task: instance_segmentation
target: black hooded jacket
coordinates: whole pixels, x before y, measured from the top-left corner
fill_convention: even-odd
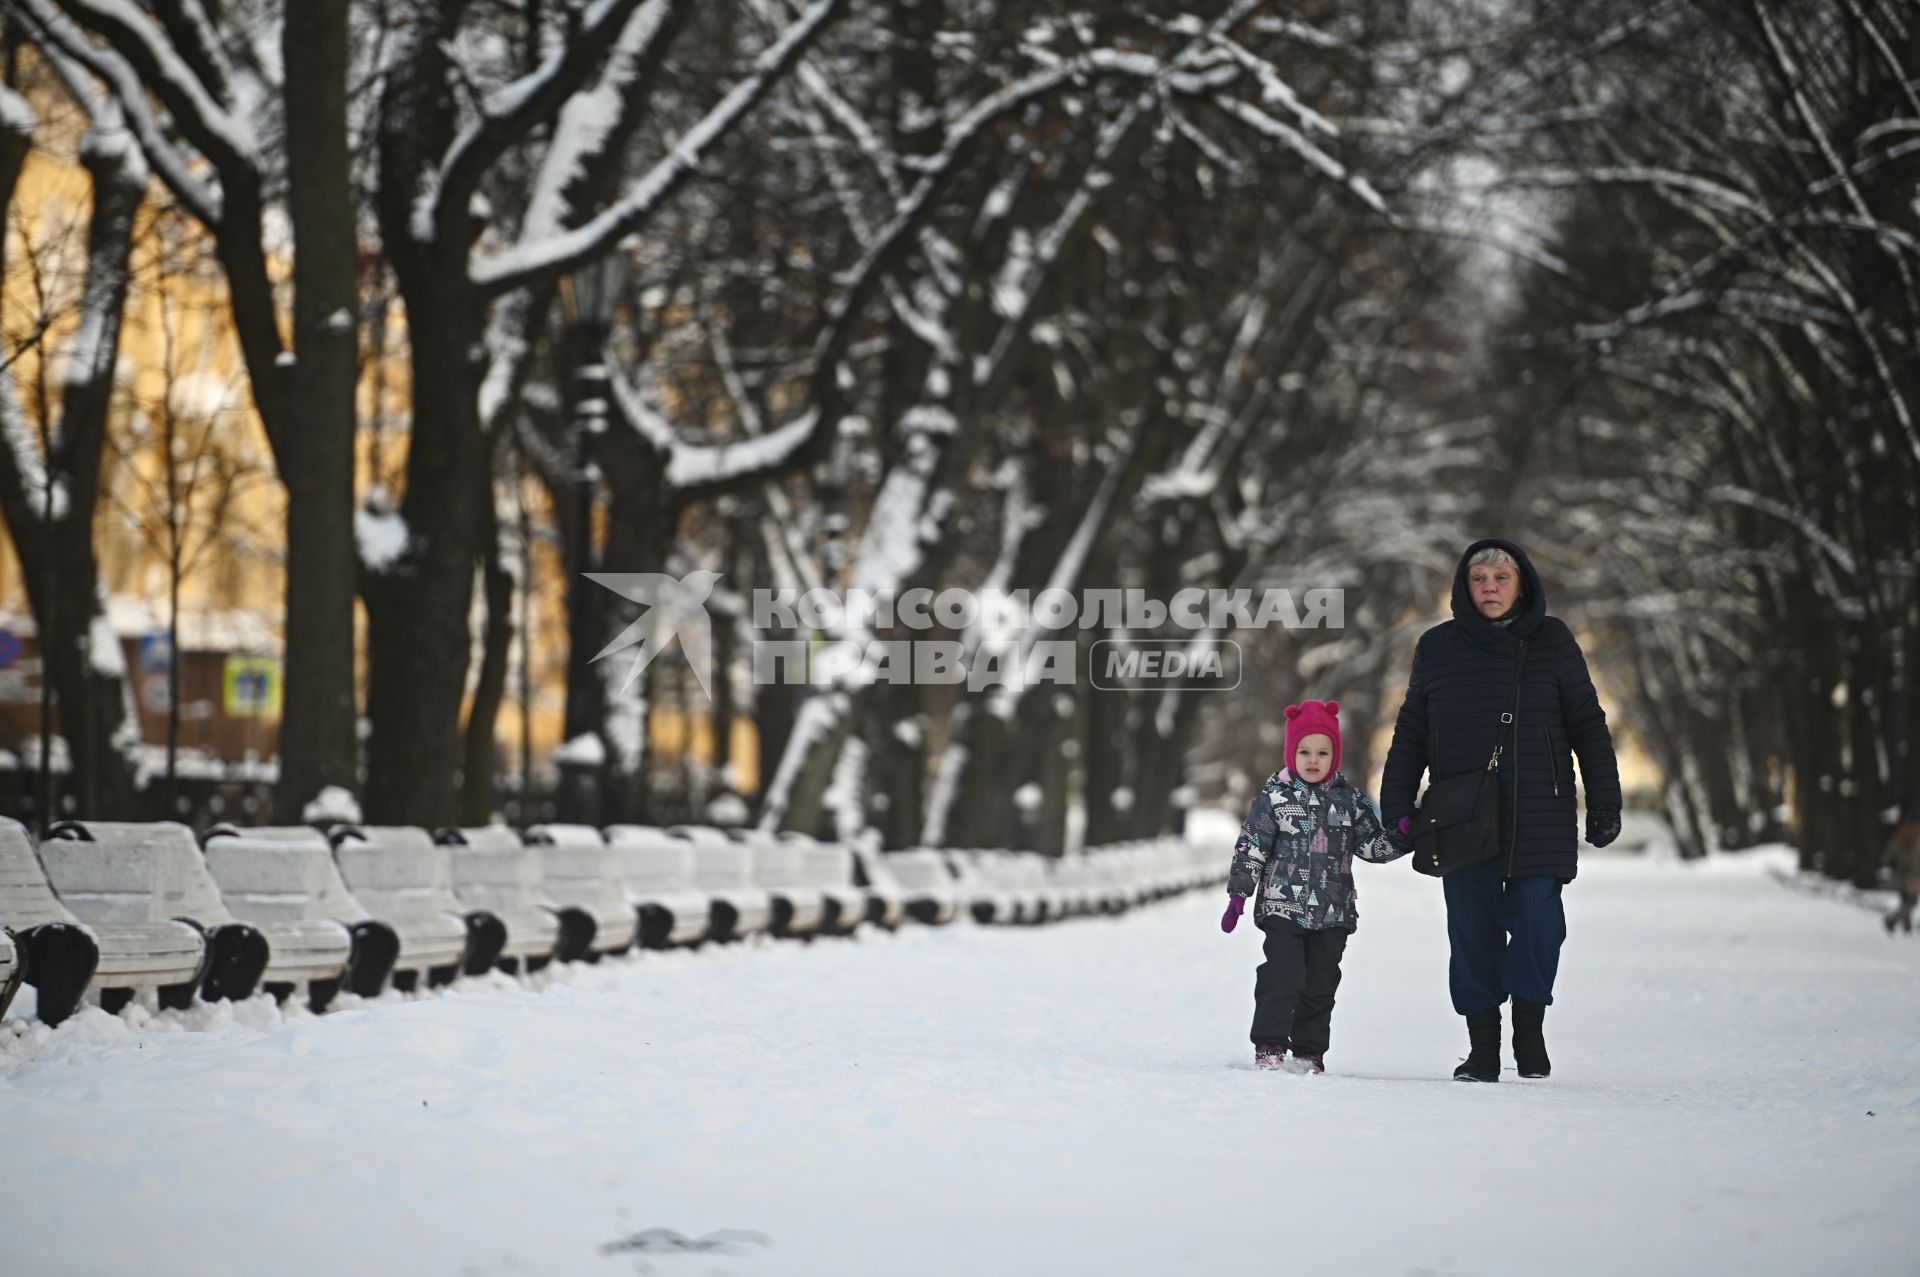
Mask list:
[[[1384,766],[1380,809],[1389,828],[1412,813],[1423,771],[1441,780],[1486,767],[1497,737],[1520,641],[1527,643],[1518,712],[1499,768],[1502,854],[1492,863],[1509,876],[1551,876],[1570,881],[1576,874],[1578,838],[1572,756],[1577,754],[1589,808],[1620,808],[1621,792],[1611,734],[1580,648],[1565,623],[1547,614],[1544,587],[1530,560],[1516,544],[1489,537],[1472,543],[1460,558],[1452,590],[1453,619],[1425,631],[1417,642],[1410,679]],[[1469,560],[1489,545],[1503,549],[1518,564],[1522,592],[1504,625],[1485,619],[1473,604],[1468,585]]]

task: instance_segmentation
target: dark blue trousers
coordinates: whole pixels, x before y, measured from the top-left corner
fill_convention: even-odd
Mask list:
[[[1559,880],[1551,877],[1503,877],[1495,867],[1473,865],[1443,876],[1451,954],[1449,984],[1455,1011],[1463,1016],[1500,1006],[1510,995],[1549,1005],[1566,927]]]

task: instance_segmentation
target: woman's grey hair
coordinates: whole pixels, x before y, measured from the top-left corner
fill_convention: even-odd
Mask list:
[[[1510,567],[1518,574],[1518,565],[1509,553],[1497,546],[1488,546],[1479,550],[1470,558],[1468,566],[1495,565],[1503,564]]]

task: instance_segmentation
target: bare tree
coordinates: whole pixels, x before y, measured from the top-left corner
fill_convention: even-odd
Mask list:
[[[129,815],[134,801],[130,757],[138,739],[121,648],[106,620],[93,542],[93,524],[129,278],[136,215],[146,192],[147,169],[115,102],[94,93],[85,77],[54,55],[46,60],[88,122],[78,154],[94,185],[79,295],[56,303],[60,312],[34,315],[25,330],[38,348],[33,394],[24,402],[11,371],[21,351],[6,351],[7,372],[0,376],[0,506],[22,567],[39,638],[43,682],[56,696],[72,768],[71,795],[84,811]],[[38,121],[23,96],[0,85],[0,212],[10,216],[18,179]],[[56,349],[45,339],[62,320],[73,325],[63,347]],[[38,815],[51,819],[50,789],[43,779]],[[41,751],[43,778],[50,764],[49,738],[43,725]]]

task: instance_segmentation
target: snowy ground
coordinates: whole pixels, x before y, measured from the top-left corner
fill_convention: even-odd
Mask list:
[[[1362,925],[1348,953],[1327,1077],[1254,1073],[1245,1036],[1258,933],[1219,934],[1211,891],[1124,918],[1020,932],[971,928],[644,958],[522,988],[506,982],[284,1021],[264,1002],[195,1013],[202,1027],[89,1011],[56,1033],[16,1023],[0,1033],[0,1274],[712,1274],[1249,1273],[1916,1273],[1920,1261],[1920,939],[1889,940],[1866,910],[1784,889],[1763,855],[1699,867],[1591,856],[1570,896],[1560,1001],[1547,1020],[1555,1077],[1486,1087],[1448,1081],[1465,1037],[1447,1002],[1440,893],[1404,866],[1361,866]],[[728,1249],[690,1253],[603,1249],[648,1228],[745,1231]]]

